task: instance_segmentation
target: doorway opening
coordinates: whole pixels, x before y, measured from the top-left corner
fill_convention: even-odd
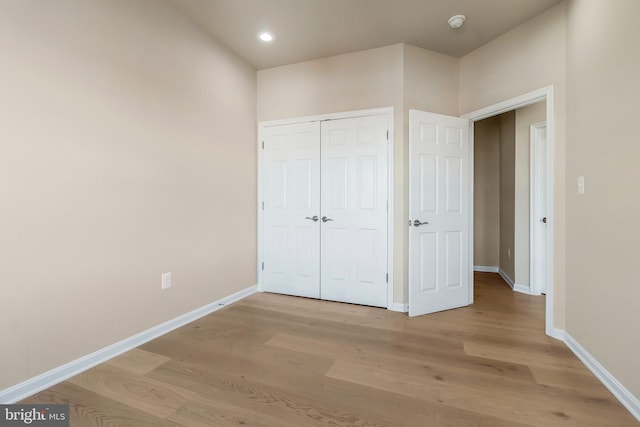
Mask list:
[[[503,147],[504,155],[513,160],[513,171],[508,170],[509,180],[499,190],[513,195],[513,208],[510,199],[505,200],[510,206],[506,209],[500,208],[497,215],[508,215],[509,221],[513,212],[513,224],[507,224],[507,232],[513,237],[504,236],[497,245],[498,249],[497,266],[482,260],[485,253],[479,256],[478,263],[474,262],[475,270],[495,272],[495,266],[515,290],[532,294],[546,293],[545,334],[558,338],[554,332],[553,321],[553,165],[554,130],[553,87],[551,86],[482,109],[463,116],[470,121],[470,149],[472,153],[472,176],[476,176],[475,168],[482,166],[477,157],[484,160],[487,156],[486,147],[476,147],[476,131],[481,138],[484,131],[481,120],[505,121],[505,134],[514,133],[513,151],[509,152],[510,146]],[[471,206],[475,206],[470,222],[470,238],[472,242],[469,246],[470,260],[474,260],[478,248],[487,246],[486,228],[480,229],[479,221],[487,221],[495,225],[495,219],[489,215],[495,211],[495,203],[492,211],[486,200],[479,200],[483,195],[496,196],[487,192],[486,185],[481,182],[479,190],[471,192]],[[533,153],[527,145],[526,150],[520,149],[521,158],[516,158],[515,132],[517,110],[531,112],[537,103],[545,108],[543,121],[533,119],[521,132],[538,141],[537,151]],[[523,266],[520,274],[516,273],[516,257]],[[516,221],[516,211],[529,220]],[[540,176],[531,177],[530,171],[541,173],[543,167],[545,172]],[[535,235],[536,231],[544,235],[544,240]],[[538,160],[534,167],[531,163],[533,158]],[[536,227],[537,220],[541,221],[542,227]],[[513,131],[508,129],[513,119]],[[540,141],[544,141],[544,151],[540,145]],[[531,241],[537,245],[532,249]],[[540,135],[544,129],[544,139]],[[539,219],[541,209],[544,213]],[[517,278],[523,278],[519,284]],[[533,262],[531,257],[537,257]],[[498,144],[499,155],[501,149]],[[468,297],[473,300],[472,294]]]

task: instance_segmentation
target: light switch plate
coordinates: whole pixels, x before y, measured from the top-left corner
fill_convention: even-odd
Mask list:
[[[585,192],[585,183],[584,176],[579,176],[578,179],[578,194],[584,194]]]
[[[161,289],[163,290],[167,289],[171,287],[171,273],[169,272],[167,273],[163,273],[161,276]]]

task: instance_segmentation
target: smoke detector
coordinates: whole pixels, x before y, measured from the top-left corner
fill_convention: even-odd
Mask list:
[[[465,21],[466,17],[463,15],[456,15],[449,18],[448,23],[450,27],[450,28],[455,29],[462,27]]]

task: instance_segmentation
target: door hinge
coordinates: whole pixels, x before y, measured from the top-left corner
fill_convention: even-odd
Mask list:
[[[389,204],[387,200],[386,205],[386,210],[388,213],[389,209]]]
[[[387,129],[386,134],[386,138],[388,142],[389,139],[389,132]]]
[[[264,210],[264,202],[261,203],[262,207],[263,212]]]
[[[262,270],[264,271],[264,262],[262,262],[261,265]]]
[[[262,141],[262,149],[264,149],[265,143],[264,145],[264,141]]]
[[[389,283],[389,275],[390,274],[386,273],[386,283]]]

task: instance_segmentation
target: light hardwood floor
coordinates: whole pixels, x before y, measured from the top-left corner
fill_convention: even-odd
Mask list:
[[[27,399],[23,403],[70,403],[72,426],[363,426],[604,426],[620,427],[640,425],[562,343],[544,335],[544,297],[533,297],[512,292],[497,274],[476,273],[476,298],[473,306],[415,318],[381,309],[270,294],[256,294]]]

